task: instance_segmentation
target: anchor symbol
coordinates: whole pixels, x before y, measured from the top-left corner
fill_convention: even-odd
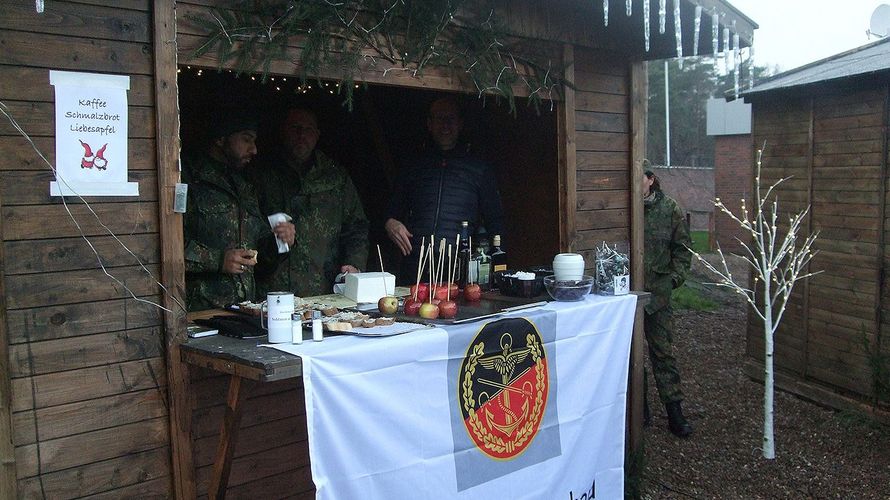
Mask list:
[[[487,407],[485,411],[486,422],[492,427],[511,437],[516,428],[527,419],[529,408],[529,400],[532,395],[531,384],[526,382],[521,389],[513,387],[509,384],[514,380],[514,373],[517,365],[526,359],[530,351],[528,347],[516,350],[512,350],[512,336],[506,331],[500,338],[501,353],[488,356],[477,360],[484,368],[495,371],[501,375],[502,383],[479,378],[477,382],[501,389],[500,397],[495,400],[504,413],[505,422],[501,423],[497,422],[493,413]],[[518,393],[525,397],[521,409],[521,413],[518,417],[510,406],[510,393]]]

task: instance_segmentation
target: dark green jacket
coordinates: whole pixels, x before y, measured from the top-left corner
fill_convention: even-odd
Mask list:
[[[260,200],[260,204],[264,217],[279,211],[291,215],[296,229],[295,242],[287,257],[273,273],[257,275],[258,290],[262,293],[269,291],[290,291],[299,296],[311,296],[332,293],[332,284],[342,265],[349,264],[361,268],[366,264],[368,252],[368,222],[356,189],[345,169],[317,150],[312,163],[303,167],[305,171],[298,171],[281,158],[255,171],[253,178]]]
[[[651,314],[669,304],[672,290],[682,285],[689,271],[692,255],[690,251],[691,241],[685,217],[676,202],[659,191],[654,192],[652,199],[644,201],[645,225],[645,242],[644,255],[645,277],[645,290],[652,293],[652,299],[646,306],[646,312]]]
[[[226,305],[256,298],[256,290],[253,269],[238,275],[221,272],[225,250],[235,248],[258,249],[260,263],[256,268],[273,265],[268,260],[278,260],[271,248],[275,241],[268,223],[260,214],[257,199],[252,185],[239,173],[205,153],[184,159],[182,176],[183,182],[188,183],[188,204],[184,219],[184,229],[187,309],[191,311],[222,307]]]

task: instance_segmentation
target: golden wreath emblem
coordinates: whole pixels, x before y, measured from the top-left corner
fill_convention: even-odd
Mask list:
[[[464,423],[469,435],[478,448],[489,456],[499,459],[511,459],[522,453],[529,445],[538,431],[546,405],[549,386],[548,370],[541,336],[534,324],[523,318],[503,320],[511,323],[504,325],[497,322],[486,325],[477,335],[470,347],[463,363],[459,393]],[[524,345],[514,345],[513,335],[505,327],[515,332],[517,324],[524,335]],[[486,352],[486,340],[497,340],[497,347]],[[485,330],[490,326],[497,326],[489,331]]]

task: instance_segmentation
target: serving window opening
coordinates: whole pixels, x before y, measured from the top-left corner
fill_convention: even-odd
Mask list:
[[[221,106],[234,104],[252,109],[260,119],[257,141],[257,158],[249,168],[258,168],[262,158],[278,148],[278,127],[290,107],[308,107],[317,113],[321,134],[316,147],[347,169],[358,191],[370,224],[368,259],[362,270],[377,271],[380,266],[375,245],[380,245],[386,270],[397,272],[402,258],[383,228],[385,208],[392,194],[393,183],[402,172],[401,166],[425,147],[430,140],[426,127],[427,110],[431,102],[449,92],[381,85],[354,84],[351,111],[337,82],[312,80],[302,84],[296,76],[271,75],[265,80],[259,75],[237,75],[233,71],[183,66],[179,70],[179,102],[183,153],[204,146],[214,111]],[[462,139],[469,144],[471,153],[492,165],[502,199],[506,220],[505,244],[511,268],[519,269],[549,264],[554,254],[559,252],[559,209],[557,105],[546,102],[538,111],[524,98],[517,98],[515,117],[505,101],[451,92],[459,98],[464,116]]]

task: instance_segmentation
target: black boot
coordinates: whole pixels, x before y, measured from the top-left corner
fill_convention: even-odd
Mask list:
[[[693,431],[692,426],[688,423],[683,414],[681,408],[681,403],[678,401],[665,404],[668,417],[669,429],[676,436],[683,438],[688,437]]]
[[[644,427],[649,427],[651,424],[651,411],[649,406],[648,399],[644,399],[643,416],[643,423]]]

